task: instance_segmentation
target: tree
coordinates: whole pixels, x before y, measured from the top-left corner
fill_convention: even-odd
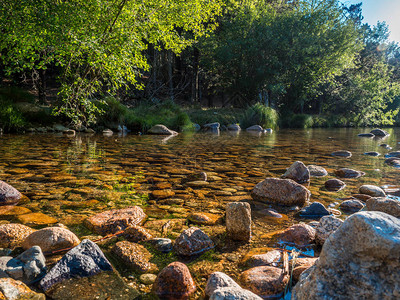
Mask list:
[[[7,75],[17,72],[46,70],[50,66],[55,66],[60,72],[59,80],[61,84],[60,96],[63,102],[57,111],[70,117],[76,124],[93,122],[97,108],[92,100],[106,92],[114,92],[120,88],[138,87],[141,73],[150,67],[144,54],[149,44],[178,53],[196,39],[211,32],[215,27],[215,16],[221,13],[221,0],[145,0],[139,1],[117,0],[23,0],[19,1],[3,0],[0,5],[0,30],[2,38],[0,42],[1,59]]]

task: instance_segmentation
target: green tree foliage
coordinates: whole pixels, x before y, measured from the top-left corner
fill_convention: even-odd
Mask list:
[[[114,92],[119,89],[133,86],[138,87],[141,72],[149,68],[144,52],[150,44],[179,53],[197,38],[210,32],[215,26],[214,17],[221,12],[221,2],[217,0],[143,0],[139,1],[117,0],[19,0],[2,0],[0,6],[0,45],[1,61],[4,66],[6,75],[27,70],[43,70],[51,65],[56,67],[60,74],[59,79],[62,85],[60,94],[63,104],[58,108],[58,112],[68,115],[75,123],[83,122],[92,123],[97,109],[92,100],[105,92]]]

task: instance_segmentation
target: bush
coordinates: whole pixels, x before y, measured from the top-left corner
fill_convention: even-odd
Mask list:
[[[257,103],[247,109],[241,119],[240,124],[242,128],[247,128],[253,125],[259,125],[265,128],[276,128],[278,119],[278,113],[272,108],[259,103]]]
[[[311,115],[303,114],[285,114],[287,115],[282,116],[280,120],[280,123],[281,127],[288,128],[309,128],[313,127],[313,118]]]
[[[217,122],[223,125],[227,125],[232,124],[239,123],[240,119],[243,114],[243,109],[225,108],[209,108],[205,109],[200,108],[198,109],[192,109],[188,110],[188,114],[192,122],[196,123],[200,125]]]
[[[17,131],[24,127],[26,124],[26,122],[21,113],[21,112],[16,109],[11,102],[7,101],[4,101],[4,100],[0,98],[0,128],[4,129],[6,131]]]

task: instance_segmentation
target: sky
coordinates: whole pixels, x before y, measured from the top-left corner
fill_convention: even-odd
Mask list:
[[[364,18],[363,22],[367,23],[371,25],[375,25],[379,21],[385,21],[389,27],[391,33],[389,38],[394,41],[400,42],[400,0],[342,0],[343,3],[348,4],[355,4],[361,2],[363,3],[362,8]]]

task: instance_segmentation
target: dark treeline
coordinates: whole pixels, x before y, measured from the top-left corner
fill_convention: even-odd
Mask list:
[[[151,103],[156,104],[168,100],[185,107],[247,107],[258,102],[279,112],[282,125],[290,124],[296,116],[306,122],[309,115],[313,115],[313,126],[350,126],[393,125],[396,120],[400,98],[400,46],[388,39],[389,30],[385,23],[370,25],[363,22],[362,4],[347,6],[336,0],[245,0],[241,1],[231,0],[219,1],[191,0],[184,3],[171,1],[94,1],[55,2],[46,0],[17,2],[11,0],[2,2],[0,30],[3,38],[0,42],[1,60],[1,77],[3,86],[18,85],[34,90],[40,103],[53,105],[57,114],[65,116],[77,124],[95,122],[101,110],[109,110],[102,102],[111,96],[129,107]]]

